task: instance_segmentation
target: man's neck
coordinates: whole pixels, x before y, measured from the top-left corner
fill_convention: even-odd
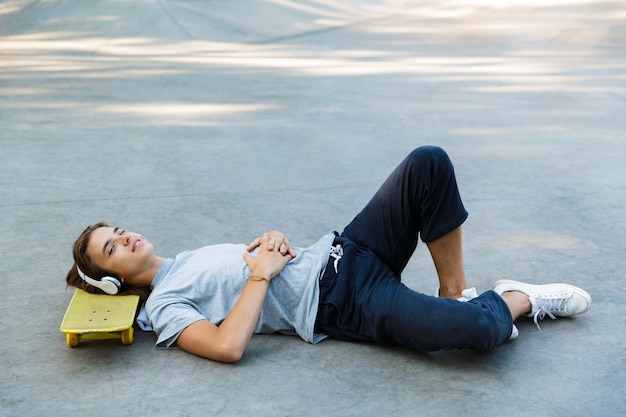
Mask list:
[[[134,281],[135,285],[142,286],[150,286],[156,274],[161,266],[165,260],[165,258],[157,256],[154,256],[145,270],[138,275]]]

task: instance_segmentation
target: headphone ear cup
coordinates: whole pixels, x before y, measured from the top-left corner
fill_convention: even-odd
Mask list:
[[[99,288],[106,293],[110,295],[114,295],[118,293],[121,287],[120,281],[115,278],[108,276],[104,276],[106,277],[102,277],[99,283]]]
[[[110,295],[114,295],[118,293],[121,287],[120,281],[115,278],[110,276],[106,276],[99,280],[95,280],[87,275],[81,270],[76,263],[76,269],[79,277],[89,284],[95,287],[100,289],[106,293]]]

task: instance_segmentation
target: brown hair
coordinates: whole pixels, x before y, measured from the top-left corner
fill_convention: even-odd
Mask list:
[[[90,293],[97,294],[105,294],[102,290],[91,285],[84,281],[78,274],[76,266],[78,265],[83,272],[90,277],[98,280],[105,276],[110,276],[116,278],[121,281],[117,275],[112,271],[101,268],[92,262],[86,252],[92,232],[101,227],[108,227],[108,223],[100,222],[93,225],[88,226],[78,237],[73,246],[73,255],[74,263],[68,272],[66,278],[66,282],[67,286],[78,288]],[[150,294],[151,290],[150,286],[135,287],[135,286],[122,285],[118,295],[126,295],[130,294],[139,295],[140,299],[140,305],[144,303]]]

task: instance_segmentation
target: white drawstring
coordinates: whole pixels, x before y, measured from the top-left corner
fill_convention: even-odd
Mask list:
[[[342,244],[336,244],[335,246],[331,246],[330,255],[332,257],[335,259],[334,263],[334,267],[336,274],[338,271],[338,264],[339,260],[343,257],[343,249],[341,245]]]

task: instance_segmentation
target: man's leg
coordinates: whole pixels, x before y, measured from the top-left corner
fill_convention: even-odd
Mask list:
[[[460,264],[462,274],[462,259],[457,257],[452,261],[456,270],[452,276],[448,274],[445,258],[456,252],[460,255],[460,236],[453,232],[467,219],[467,213],[463,206],[458,189],[452,163],[443,149],[435,147],[422,147],[412,151],[391,174],[366,206],[343,231],[342,235],[356,243],[371,250],[390,267],[398,279],[413,253],[420,236],[436,254],[436,266],[445,276],[445,286],[457,279],[459,285],[465,280],[458,278],[458,269]]]
[[[462,238],[461,225],[451,232],[426,244],[431,254],[439,279],[439,297],[446,298],[459,299],[463,290],[467,289],[467,285],[464,272],[462,250]]]
[[[514,321],[521,316],[528,314],[531,310],[531,303],[529,297],[525,294],[521,292],[517,291],[506,291],[501,296],[509,308],[513,321]]]
[[[349,240],[343,239],[343,255],[338,264],[338,270],[329,267],[320,283],[320,302],[316,324],[316,331],[338,338],[351,341],[371,341],[384,345],[398,344],[413,349],[430,351],[442,349],[471,349],[488,350],[505,342],[511,334],[512,321],[510,308],[503,298],[491,290],[467,302],[463,302],[422,294],[410,289],[396,279],[389,267],[369,251]]]

